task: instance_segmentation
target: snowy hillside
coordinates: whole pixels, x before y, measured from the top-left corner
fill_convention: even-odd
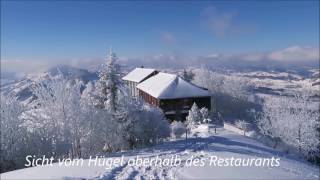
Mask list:
[[[304,77],[300,75],[294,73],[280,72],[266,72],[256,71],[258,72],[242,73],[235,73],[232,75],[249,78],[250,79],[250,83],[255,87],[256,92],[271,94],[285,95],[287,93],[293,90],[304,91],[304,90],[308,90],[315,91],[319,89],[319,84],[315,83],[319,81],[319,77],[315,74],[310,77]]]
[[[153,147],[112,154],[106,157],[106,159],[121,159],[122,155],[124,156],[123,164],[109,168],[106,164],[99,166],[88,166],[88,160],[84,160],[83,166],[71,166],[67,167],[57,163],[52,166],[45,166],[28,168],[9,172],[1,174],[1,179],[81,179],[85,178],[96,179],[319,179],[319,169],[302,160],[299,160],[297,157],[285,155],[261,144],[254,140],[221,128],[220,127],[215,135],[213,129],[202,124],[198,129],[195,130],[193,136],[187,140],[182,139],[162,143]],[[236,162],[233,166],[227,166],[223,162],[221,167],[219,164],[210,163],[213,158],[223,159],[230,162],[230,158],[248,160],[248,159],[273,158],[280,158],[278,167],[264,166],[264,167],[252,165],[251,167],[245,166],[236,166]],[[170,159],[177,156],[181,161],[179,165],[162,166],[158,165],[134,166],[129,165],[128,160],[137,158],[137,156],[141,159],[153,159],[151,158]],[[192,161],[195,164],[191,165],[187,163]]]
[[[224,86],[226,87],[222,90],[227,92],[233,89],[239,92],[239,86],[246,87],[245,89],[246,93],[248,93],[252,95],[257,94],[263,94],[281,96],[292,96],[292,93],[296,91],[301,92],[309,92],[309,95],[316,97],[320,97],[319,90],[320,82],[319,70],[311,69],[309,74],[300,74],[296,72],[286,71],[249,71],[245,72],[227,71],[211,71],[211,79],[212,83],[206,86],[205,83],[200,83],[207,78],[205,74],[202,73],[203,69],[194,69],[192,70],[196,75],[196,79],[199,77],[205,77],[204,79],[197,82],[197,83],[210,89],[216,89]],[[232,82],[229,84],[224,83],[227,81]],[[209,87],[212,86],[212,88]]]
[[[96,73],[90,72],[86,70],[82,69],[80,69],[65,65],[58,65],[60,66],[53,67],[49,69],[45,72],[38,74],[29,74],[25,76],[18,79],[12,80],[4,80],[4,82],[2,82],[0,90],[2,94],[8,96],[8,95],[16,97],[18,100],[24,104],[26,104],[30,103],[33,99],[34,98],[32,93],[30,89],[34,84],[37,84],[45,81],[59,78],[68,79],[77,79],[85,83],[90,81],[97,80],[98,77]]]

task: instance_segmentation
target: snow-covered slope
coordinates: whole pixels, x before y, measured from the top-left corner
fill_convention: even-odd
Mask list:
[[[60,78],[71,79],[77,79],[85,83],[89,81],[95,80],[99,78],[98,77],[96,73],[87,71],[87,70],[75,68],[70,66],[64,65],[61,65],[51,68],[47,71],[39,74],[31,74],[14,81],[9,81],[6,83],[2,83],[0,88],[1,94],[9,96],[13,96],[15,97],[24,104],[29,104],[33,99],[34,98],[32,92],[31,93],[31,88],[34,84],[39,83],[52,79]]]
[[[1,179],[81,179],[85,178],[96,179],[319,179],[319,169],[309,163],[294,157],[289,156],[265,146],[254,140],[226,130],[221,128],[215,134],[212,129],[207,126],[203,126],[195,131],[193,136],[187,140],[184,139],[166,142],[153,147],[113,154],[105,158],[120,159],[124,155],[124,164],[109,168],[105,168],[108,166],[88,166],[88,160],[84,161],[83,166],[59,166],[57,163],[52,166],[43,166],[23,169],[1,174]],[[249,159],[270,158],[280,158],[278,167],[243,166],[239,167],[223,166],[221,167],[210,165],[209,160],[214,156],[221,158]],[[159,166],[150,165],[142,166],[131,166],[126,160],[138,157],[145,159],[150,159],[158,157],[161,159],[169,159],[176,156],[181,159],[181,165]],[[197,160],[205,162],[203,166],[187,165],[188,161],[196,162]]]
[[[234,77],[237,78],[244,78],[248,80],[248,84],[253,88],[252,93],[275,95],[285,96],[293,93],[291,91],[299,91],[303,92],[306,91],[310,91],[310,93],[315,93],[314,96],[320,96],[319,91],[320,83],[320,77],[318,71],[314,70],[314,73],[307,76],[303,76],[293,72],[266,72],[262,71],[242,72],[236,72],[230,73],[226,75],[230,78]]]

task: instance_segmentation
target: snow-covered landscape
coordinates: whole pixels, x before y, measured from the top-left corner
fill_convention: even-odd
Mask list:
[[[0,180],[45,180],[49,179],[76,180],[90,179],[95,180],[149,180],[153,179],[166,180],[211,179],[224,180],[279,179],[283,180],[320,179],[320,108],[319,1],[124,1],[1,1],[0,132]]]
[[[120,158],[124,155],[124,162],[122,166],[118,165],[110,168],[106,163],[99,166],[88,166],[88,160],[84,161],[83,166],[71,165],[67,166],[56,163],[51,166],[45,166],[29,168],[1,174],[1,179],[319,179],[319,168],[309,163],[294,156],[290,156],[263,145],[255,140],[218,127],[216,134],[213,128],[203,125],[193,131],[193,135],[187,140],[183,138],[161,143],[155,146],[121,153],[117,153],[106,155],[105,159]],[[262,167],[253,165],[251,166],[219,166],[212,162],[215,157],[223,159],[228,158],[241,159],[245,161],[248,159],[279,158],[280,165],[275,167],[268,166]],[[142,159],[150,159],[158,157],[161,159],[170,159],[176,156],[181,159],[181,164],[164,166],[147,165],[133,166],[128,165],[128,159],[135,159],[137,156]],[[204,161],[202,165],[199,162],[192,165],[185,162],[190,159],[194,161],[196,159]]]
[[[163,179],[319,179],[319,169],[317,165],[307,161],[304,157],[317,157],[318,131],[314,128],[318,126],[317,121],[318,114],[313,114],[308,111],[316,108],[319,103],[318,84],[313,84],[319,80],[313,73],[308,79],[295,74],[262,72],[232,73],[215,72],[205,68],[197,68],[186,71],[172,70],[172,73],[180,74],[186,80],[192,75],[191,81],[217,94],[213,96],[214,105],[211,109],[199,108],[194,104],[188,114],[185,123],[174,121],[170,127],[159,110],[131,97],[116,72],[117,64],[113,64],[116,57],[111,54],[106,63],[106,68],[96,72],[92,72],[67,66],[59,66],[43,73],[2,85],[1,92],[3,97],[11,97],[11,99],[2,98],[3,107],[2,121],[9,128],[15,127],[21,130],[13,132],[8,129],[3,131],[7,137],[15,137],[20,144],[15,143],[13,150],[7,157],[20,158],[12,162],[22,162],[20,167],[33,159],[40,158],[44,155],[56,158],[52,164],[26,168],[1,174],[1,178],[8,179]],[[259,119],[241,119],[241,114],[224,112],[224,108],[231,106],[225,103],[223,107],[216,103],[216,96],[225,96],[221,92],[238,100],[265,104],[261,112],[253,113],[254,116],[264,113]],[[101,82],[107,82],[107,77],[114,77],[114,85],[120,89],[114,92],[119,93],[111,104],[101,104],[102,93]],[[66,134],[59,138],[49,135],[53,133],[69,133],[79,144],[74,145],[71,139],[70,164],[62,164],[56,159],[64,159],[63,150],[69,146],[61,144],[57,147],[56,143],[64,143]],[[181,162],[176,165],[137,164],[129,165],[128,161],[136,158],[151,160],[156,158],[160,160],[178,158]],[[111,166],[110,164],[90,165],[89,157],[96,153],[102,163],[104,159],[112,162],[118,159],[123,159],[122,163]],[[27,144],[43,136],[55,139],[53,143],[43,139],[41,144],[35,146],[41,150],[38,156]],[[184,85],[174,90],[164,91],[168,97],[173,93],[181,97],[187,93],[180,89],[188,85],[187,81],[183,81]],[[68,128],[61,132],[55,130],[51,124],[56,118],[63,120],[54,127],[64,128],[66,124]],[[162,94],[161,77],[167,74],[161,74],[156,80],[158,87],[154,89],[158,94]],[[219,166],[212,163],[214,157],[223,160],[228,164]],[[292,109],[295,106],[299,108],[299,112],[292,114],[284,108],[289,105]],[[231,158],[238,159],[239,165],[231,165]],[[275,165],[263,165],[264,161],[276,161]],[[57,152],[49,153],[43,153],[47,147]],[[307,96],[298,96],[297,92],[308,92]],[[249,118],[255,110],[255,106],[247,113]],[[289,119],[296,118],[290,126],[286,125]],[[98,110],[105,106],[110,108],[106,112]],[[251,161],[251,165],[242,165],[243,161]],[[28,160],[24,158],[29,154],[35,154]],[[112,117],[112,111],[122,113]],[[82,164],[72,163],[82,158]],[[53,95],[51,101],[48,95],[49,91]],[[21,138],[27,134],[31,139]],[[3,139],[2,143],[13,143]],[[199,93],[194,88],[191,93]],[[109,96],[113,92],[109,91],[105,94]],[[169,75],[169,79],[177,76]],[[260,90],[268,87],[268,91]],[[302,134],[294,134],[296,130]],[[128,97],[125,101],[121,96]],[[47,132],[42,132],[43,126]],[[105,121],[106,116],[111,120]],[[117,127],[116,132],[111,128]],[[147,88],[145,82],[142,87]],[[239,105],[237,101],[230,101]],[[309,118],[306,123],[304,118]],[[298,123],[303,121],[303,126]],[[253,164],[259,159],[258,164]],[[152,130],[147,133],[146,129]],[[295,137],[300,138],[297,142]],[[120,134],[126,135],[116,137]]]

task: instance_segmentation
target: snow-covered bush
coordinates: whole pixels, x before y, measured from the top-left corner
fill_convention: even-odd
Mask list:
[[[235,122],[235,126],[238,128],[243,129],[241,130],[248,131],[249,130],[249,126],[250,124],[243,120],[236,120]]]
[[[196,103],[195,102],[189,111],[188,116],[186,118],[186,123],[187,127],[192,129],[193,128],[197,125],[204,123],[211,123],[212,121],[209,117],[209,113],[208,109],[204,107],[200,109],[198,107]]]
[[[188,115],[186,118],[185,125],[186,123],[186,129],[187,133],[191,133],[192,134],[194,129],[198,128],[199,126],[199,125],[211,123],[212,121],[209,117],[209,113],[207,108],[204,107],[202,108],[200,110],[195,102],[192,107],[189,111]]]
[[[200,111],[202,118],[202,123],[207,124],[212,122],[212,121],[209,117],[209,112],[207,108],[204,107],[200,109]]]
[[[205,119],[209,118],[209,112],[207,108],[204,107],[200,109],[200,113],[201,113],[203,119]]]
[[[164,114],[161,109],[158,108],[147,104],[145,104],[144,111],[144,116],[141,117],[141,126],[137,128],[141,129],[139,130],[144,130],[144,132],[139,140],[143,140],[141,141],[148,144],[151,143],[155,143],[161,140],[170,136],[170,125],[166,118],[165,118]]]
[[[239,120],[236,120],[234,124],[235,126],[236,127],[242,130],[244,136],[245,134],[246,136],[246,131],[247,133],[250,129],[250,123],[247,122],[243,120],[237,119]]]
[[[173,138],[179,138],[184,134],[186,133],[186,128],[184,124],[182,122],[178,121],[175,121],[171,123],[171,133]]]
[[[202,117],[201,113],[196,103],[195,102],[189,111],[188,116],[186,118],[186,124],[189,129],[191,129],[195,127],[196,125],[201,124],[202,120],[203,120]]]
[[[170,126],[162,111],[158,108],[145,103],[144,101],[138,98],[134,98],[130,96],[122,96],[121,100],[119,103],[117,119],[119,130],[123,139],[123,144],[127,145],[126,149],[135,148],[133,147],[142,146],[148,144],[155,143],[166,137],[170,136]]]

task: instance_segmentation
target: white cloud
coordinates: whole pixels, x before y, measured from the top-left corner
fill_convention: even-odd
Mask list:
[[[236,36],[243,35],[250,36],[257,31],[257,26],[248,21],[238,21],[238,17],[239,15],[237,11],[224,10],[218,9],[214,6],[209,6],[202,11],[202,16],[205,27],[215,36],[218,37],[224,37],[228,35],[238,35]]]
[[[1,60],[1,71],[8,72],[16,72],[31,73],[35,73],[40,72],[46,70],[50,65],[48,64],[52,64],[52,62],[36,60],[28,60],[12,59],[10,60]]]
[[[266,52],[253,52],[249,53],[229,54],[210,54],[206,56],[201,57],[216,60],[229,60],[231,59],[241,61],[252,61],[250,62],[259,61],[266,61],[264,60],[279,62],[287,63],[294,62],[302,62],[315,61],[319,61],[319,48],[311,47],[292,46],[287,48],[279,50],[272,51]]]
[[[214,6],[210,6],[205,9],[202,14],[203,14],[205,18],[206,24],[209,29],[214,35],[222,37],[223,36],[233,28],[234,28],[234,18],[236,17],[237,13],[233,12],[222,12],[217,10]]]
[[[319,60],[319,48],[303,47],[297,46],[293,46],[282,50],[272,52],[268,54],[268,59],[278,61],[302,61]]]
[[[260,67],[265,68],[270,66],[275,67],[285,67],[291,66],[299,67],[302,65],[312,66],[317,65],[319,58],[318,48],[293,46],[283,49],[274,51],[266,52],[252,52],[248,53],[226,54],[218,54],[213,52],[212,54],[196,56],[192,56],[184,54],[155,54],[144,57],[134,59],[130,58],[126,61],[127,65],[134,66],[132,67],[141,66],[159,68],[183,68],[192,66],[196,67],[197,66],[206,65],[210,67],[216,68],[241,67],[245,68],[248,67]]]
[[[206,56],[191,56],[183,54],[165,54],[149,55],[141,58],[121,57],[119,59],[122,63],[133,66],[158,67],[172,67],[170,68],[179,67],[177,68],[201,65],[216,66],[214,65],[227,66],[231,65],[233,66],[240,65],[244,67],[253,64],[258,64],[261,66],[266,66],[272,64],[279,65],[302,64],[315,63],[319,62],[319,48],[311,47],[292,46],[287,48],[269,52],[256,52],[237,54],[217,54],[213,53]],[[4,72],[33,73],[41,72],[46,70],[49,68],[59,64],[72,65],[70,66],[86,69],[96,69],[105,59],[101,57],[96,58],[86,58],[55,60],[1,60],[1,71]]]

